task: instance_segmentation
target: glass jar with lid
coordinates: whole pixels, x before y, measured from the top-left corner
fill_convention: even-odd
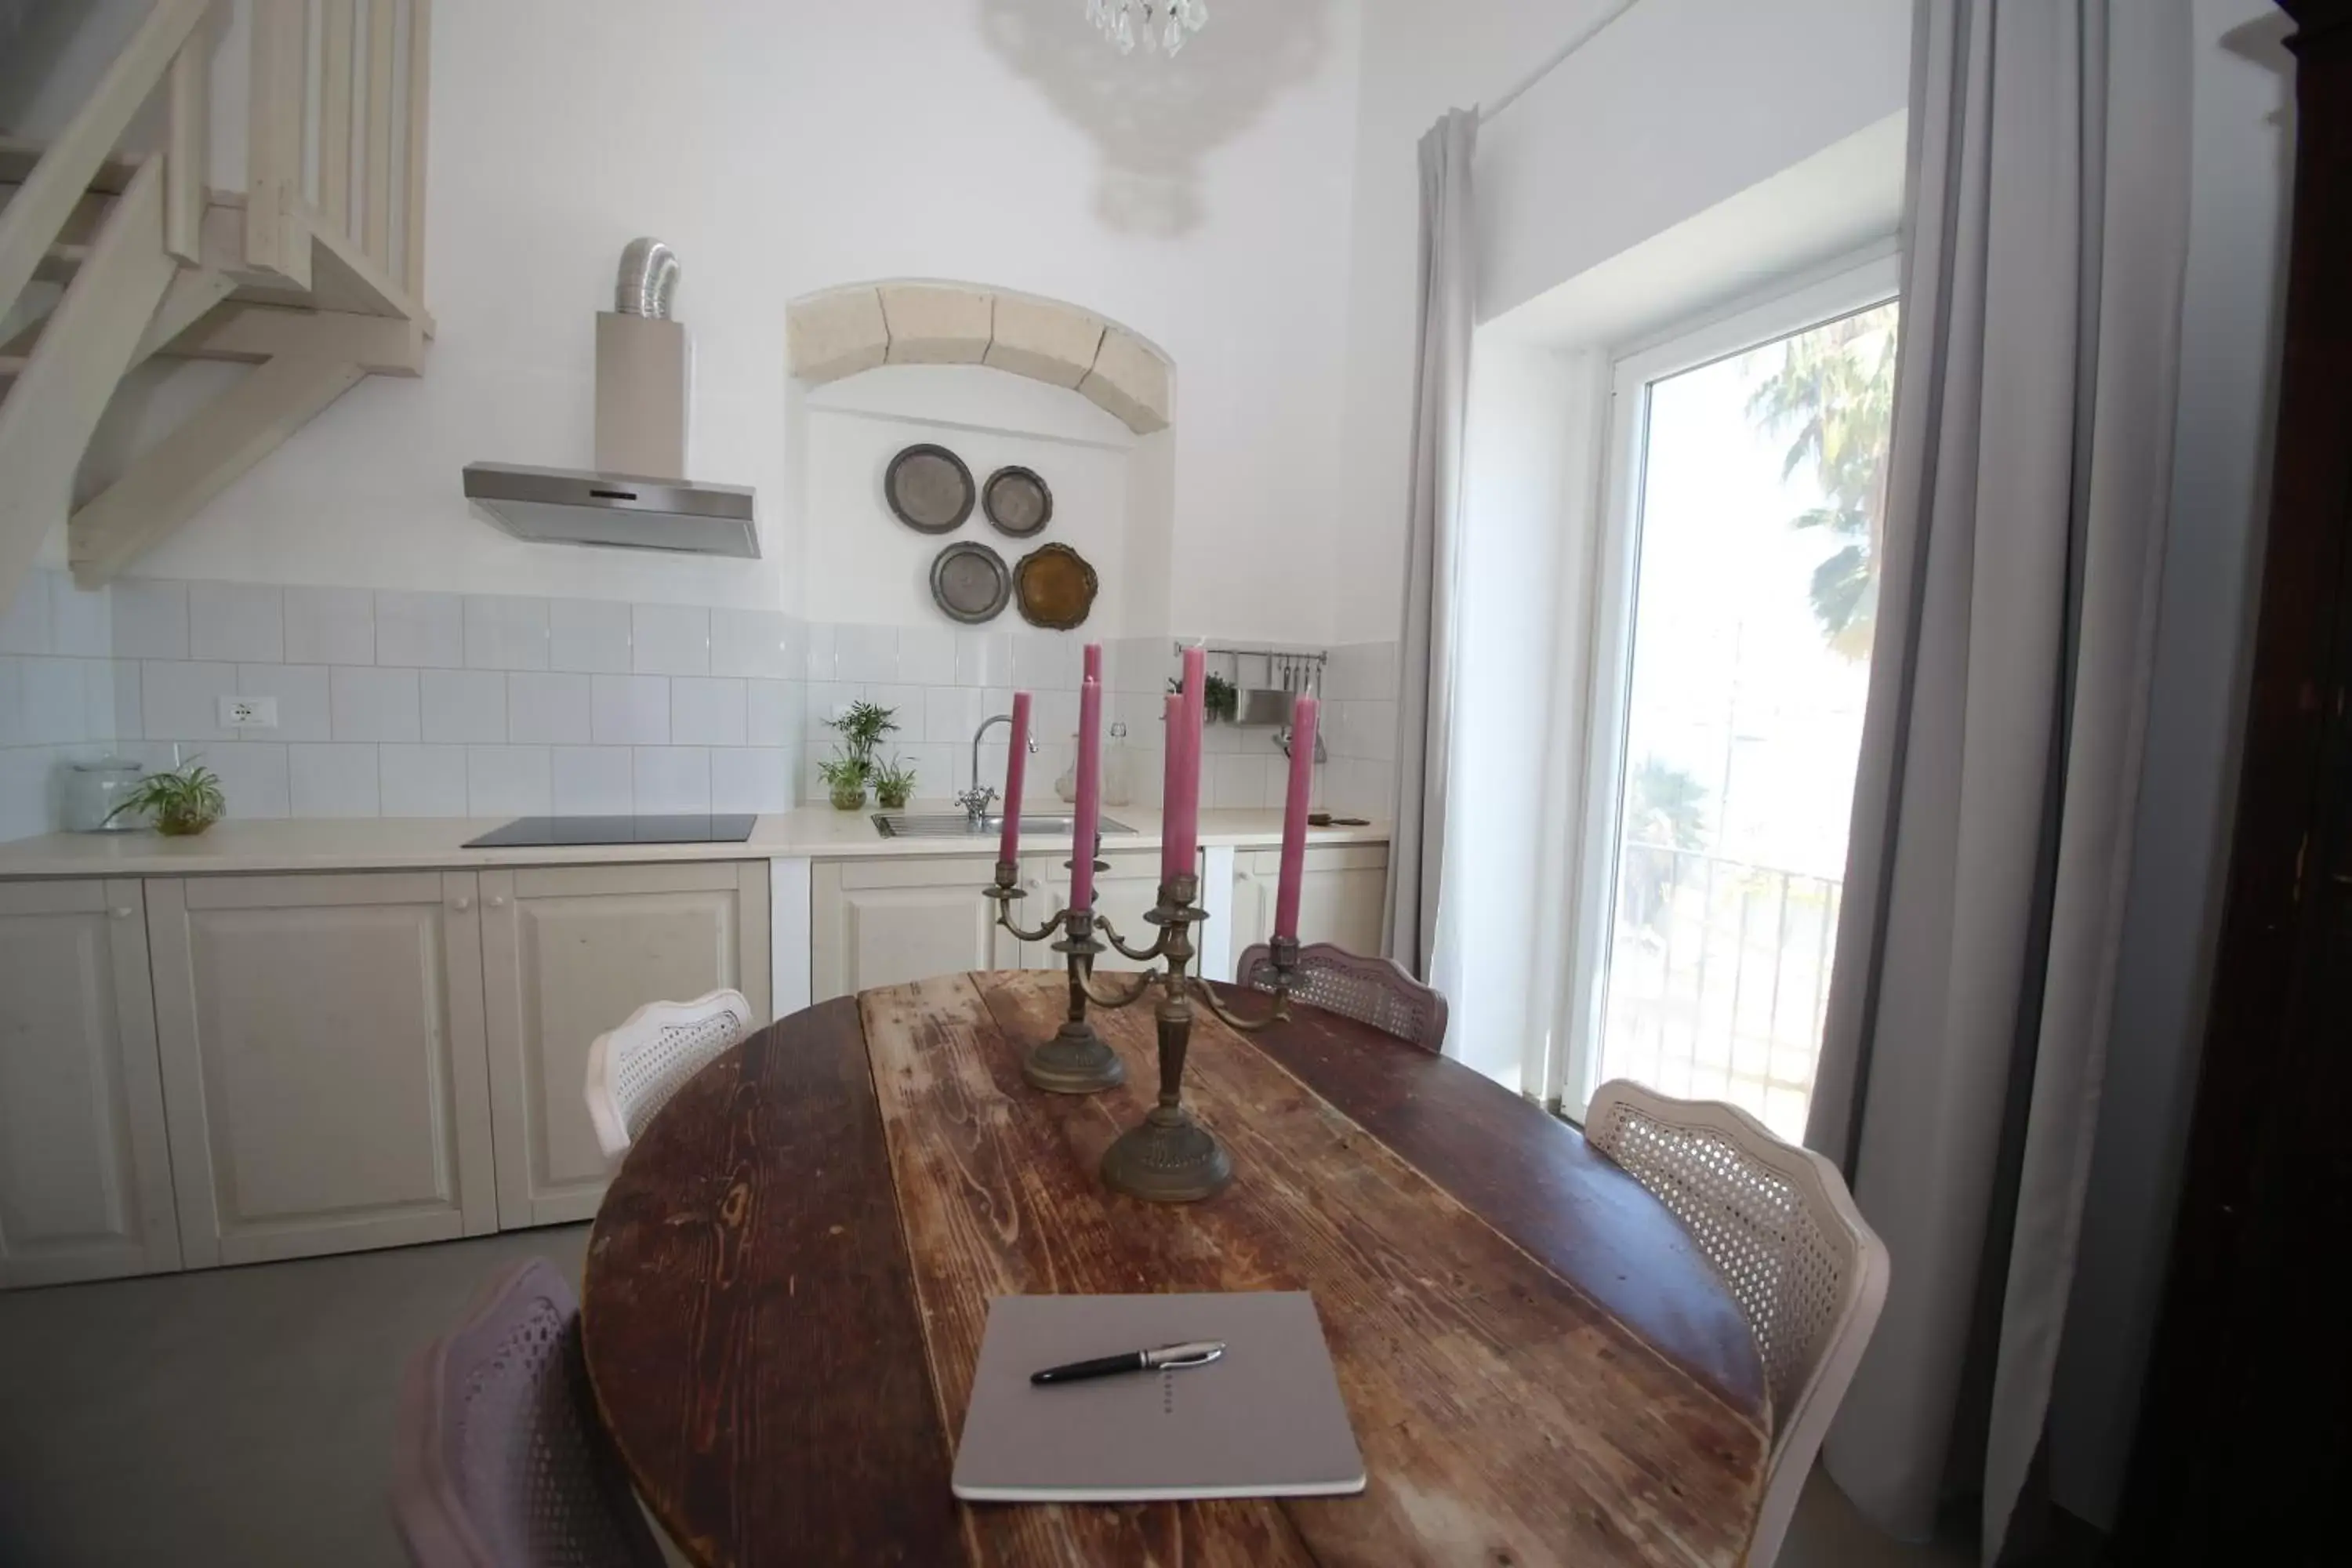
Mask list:
[[[132,790],[143,780],[144,771],[141,763],[110,755],[70,765],[65,794],[65,823],[70,832],[133,832],[147,825],[142,813],[119,810]]]

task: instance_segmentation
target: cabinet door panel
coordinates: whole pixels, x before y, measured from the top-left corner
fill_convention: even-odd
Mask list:
[[[1356,953],[1377,954],[1382,947],[1381,921],[1385,893],[1387,847],[1380,845],[1308,847],[1305,855],[1300,892],[1299,937],[1302,943],[1328,942]],[[1279,851],[1249,849],[1235,855],[1235,962],[1246,946],[1271,940],[1279,877]]]
[[[813,872],[812,990],[814,1001],[941,974],[1022,965],[1022,946],[994,924],[995,906],[981,890],[993,879],[993,858],[910,857],[893,861],[832,861],[820,863]],[[1015,918],[1033,924],[1038,913],[1022,909]],[[1024,905],[1043,901],[1033,896]]]
[[[495,1228],[476,879],[471,873],[383,873],[363,875],[173,880],[149,884],[160,1025],[184,1248],[191,1264],[240,1262],[446,1238]]]
[[[1110,922],[1124,941],[1139,948],[1150,946],[1159,931],[1143,918],[1157,906],[1160,858],[1156,851],[1108,853],[1098,858],[1108,869],[1097,869],[1095,887],[1095,911]],[[1058,858],[1051,862],[1048,906],[1056,914],[1067,908],[1071,873]],[[1106,950],[1096,961],[1095,968],[1102,971],[1135,972],[1153,965],[1127,959],[1106,942]],[[1063,967],[1064,956],[1052,952],[1048,943],[1034,944],[1042,955],[1035,967]]]
[[[180,1266],[138,883],[74,881],[0,885],[0,1286],[40,1284],[173,1269]]]
[[[759,862],[569,868],[483,873],[484,941],[501,1225],[509,1228],[592,1218],[606,1184],[609,1170],[584,1107],[585,1068],[592,1041],[650,1001],[685,1001],[722,987],[742,990],[761,1017],[767,1012],[766,867]]]

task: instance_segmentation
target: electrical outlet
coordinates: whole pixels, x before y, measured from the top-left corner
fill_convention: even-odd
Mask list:
[[[278,700],[274,696],[234,697],[223,696],[218,700],[218,723],[225,728],[245,730],[265,730],[278,727]]]

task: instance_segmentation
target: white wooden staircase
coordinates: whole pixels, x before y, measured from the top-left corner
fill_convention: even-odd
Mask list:
[[[211,64],[232,0],[159,0],[65,128],[44,145],[0,136],[0,323],[30,315],[34,283],[63,285],[50,307],[0,341],[0,606],[11,602],[44,539],[65,520],[71,569],[84,587],[109,580],[366,374],[420,374],[432,326],[422,300],[430,0],[238,0],[251,42],[245,189],[227,193],[206,185]],[[127,374],[154,355],[243,363],[253,368],[148,449],[106,488],[75,506],[75,480],[100,418]],[[130,155],[116,151],[144,104],[163,94],[163,146]]]

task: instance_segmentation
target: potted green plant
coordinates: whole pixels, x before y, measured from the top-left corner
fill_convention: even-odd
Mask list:
[[[1202,707],[1205,719],[1213,722],[1233,722],[1238,711],[1238,692],[1233,682],[1215,673],[1207,673],[1204,679]],[[1171,678],[1168,683],[1170,691],[1181,693],[1182,689],[1181,678]]]
[[[108,817],[109,821],[126,811],[148,812],[158,833],[176,837],[200,835],[225,813],[225,796],[218,776],[192,759],[185,766],[147,775],[131,787]]]
[[[877,766],[872,772],[872,780],[878,804],[886,809],[899,810],[907,806],[918,776],[915,767],[900,757],[894,757],[888,763]]]
[[[856,811],[864,807],[868,764],[860,759],[837,753],[835,757],[819,764],[819,771],[828,788],[830,803],[836,810]]]

